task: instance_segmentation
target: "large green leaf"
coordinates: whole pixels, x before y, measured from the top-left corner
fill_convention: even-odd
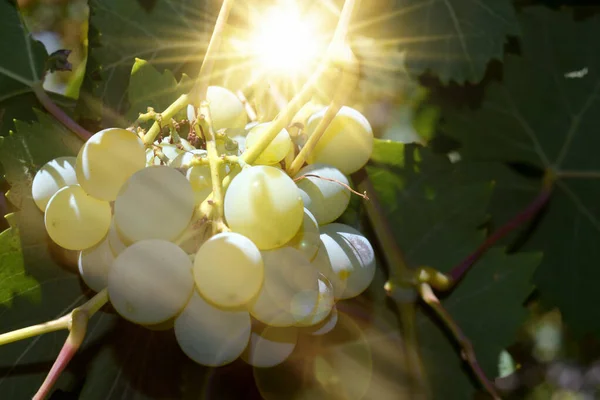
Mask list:
[[[447,111],[445,131],[462,142],[461,155],[470,159],[525,162],[542,169],[552,170],[563,175],[556,181],[554,193],[547,211],[528,242],[528,248],[544,250],[544,262],[535,274],[534,281],[546,302],[559,306],[565,319],[576,332],[592,331],[600,333],[600,309],[588,307],[594,302],[595,282],[600,280],[600,272],[594,260],[599,256],[600,226],[600,206],[597,200],[600,195],[600,161],[595,151],[600,145],[600,138],[597,134],[600,121],[600,43],[588,39],[600,36],[600,16],[575,22],[570,15],[541,8],[533,8],[525,11],[521,17],[522,41],[522,56],[510,55],[506,59],[503,83],[490,85],[482,108],[475,111]]]
[[[95,94],[104,107],[103,116],[105,125],[125,125],[124,121],[118,117],[128,109],[127,100],[127,91],[130,75],[135,58],[143,58],[159,69],[169,69],[176,74],[186,71],[196,71],[206,49],[218,10],[217,2],[199,0],[185,1],[157,0],[153,2],[110,0],[106,1],[94,0],[90,2],[92,14],[91,25],[100,32],[100,47],[92,50],[93,59],[101,65],[101,82]]]
[[[0,135],[6,134],[13,126],[12,122],[14,118],[33,119],[32,107],[36,102],[35,97],[32,93],[32,87],[41,83],[44,73],[45,62],[47,55],[45,48],[40,42],[33,40],[25,28],[15,5],[7,0],[0,0],[0,54],[3,54],[0,58]]]
[[[503,349],[514,341],[517,330],[527,317],[527,311],[523,306],[524,299],[532,292],[531,276],[541,260],[541,254],[526,253],[507,255],[502,248],[493,248],[478,262],[476,266],[450,295],[441,302],[472,343],[480,366],[491,380],[498,375],[498,359]],[[476,385],[455,341],[445,328],[428,311],[419,315],[417,319],[420,347],[434,399],[460,400],[472,398]]]
[[[419,74],[430,70],[446,83],[452,80],[459,82],[469,81],[474,82],[481,80],[489,61],[494,58],[501,59],[507,35],[517,35],[519,31],[515,10],[510,0],[396,0],[394,6],[387,17],[394,26],[393,32],[398,43],[407,53],[407,66],[410,71]]]

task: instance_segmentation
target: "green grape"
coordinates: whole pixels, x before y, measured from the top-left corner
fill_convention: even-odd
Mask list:
[[[339,299],[346,299],[357,296],[363,292],[371,283],[373,279],[376,265],[374,251],[367,238],[358,231],[350,226],[338,223],[321,226],[321,246],[313,263],[321,273],[330,280],[334,290],[334,298]]]
[[[156,239],[173,240],[177,238],[189,224],[195,208],[193,189],[190,184],[181,172],[168,166],[150,166],[135,173],[123,186],[114,204],[115,222],[125,241],[135,242],[146,239]]]
[[[307,159],[307,164],[327,163],[338,169],[345,175],[349,175],[357,171],[366,164],[372,153],[374,140],[372,129],[367,119],[358,110],[345,106],[340,109]],[[310,137],[325,114],[326,108],[312,115],[307,124],[307,133]]]
[[[114,256],[117,256],[131,244],[131,242],[124,239],[119,231],[118,227],[117,227],[113,217],[109,231],[107,239],[112,252],[113,252]]]
[[[318,278],[319,274],[317,270],[303,253],[296,249],[289,247],[282,247],[277,249],[262,252],[264,264],[264,283],[257,297],[249,307],[251,315],[258,320],[268,325],[282,327],[294,325],[298,322],[304,320],[314,312],[319,296]]]
[[[95,246],[91,248],[80,251],[78,257],[78,267],[80,275],[87,286],[93,290],[99,292],[108,286],[108,275],[114,259],[114,257],[106,237],[105,239]]]
[[[51,197],[46,207],[45,220],[45,226],[48,234],[55,243],[68,250],[81,250],[89,248],[99,243],[106,235],[109,229],[111,220],[111,208],[108,202],[96,199],[88,194],[78,185],[71,185],[62,188]]]
[[[295,178],[298,187],[305,207],[312,213],[320,225],[327,224],[334,221],[342,215],[348,206],[350,199],[351,193],[345,185],[349,185],[348,179],[337,169],[331,166],[323,164],[314,164],[306,166],[299,171]],[[298,180],[298,178],[307,174],[305,178]]]
[[[246,363],[252,366],[260,368],[266,368],[273,367],[282,363],[291,355],[296,346],[298,338],[298,329],[294,327],[284,328],[264,326],[255,328],[252,331],[248,345],[241,357]]]
[[[143,143],[137,135],[127,130],[118,128],[111,128],[100,131],[92,136],[81,149],[77,157],[76,170],[78,182],[87,193],[99,199],[109,201],[115,200],[119,191],[123,185],[135,172],[144,168],[146,164],[146,155]]]
[[[186,177],[190,183],[193,191],[195,204],[199,204],[205,200],[212,192],[212,180],[210,168],[208,165],[196,165],[186,169]],[[174,168],[183,168],[191,162],[196,157],[205,157],[207,153],[203,150],[198,149],[183,153],[179,155],[171,162],[170,166]]]
[[[313,336],[321,336],[326,334],[330,332],[334,329],[337,324],[338,320],[338,311],[336,306],[334,305],[331,309],[329,314],[325,318],[324,320],[317,324],[306,329],[306,332]]]
[[[247,122],[247,115],[243,104],[235,94],[228,89],[218,86],[209,86],[207,92],[207,100],[209,105],[213,129],[216,132],[222,129],[233,129],[244,128]],[[189,105],[187,111],[190,122],[196,118],[196,113],[193,106]]]
[[[196,286],[203,297],[219,307],[234,307],[246,304],[256,295],[262,286],[264,274],[263,261],[259,249],[247,238],[239,234],[231,232],[225,232],[213,236],[202,245],[196,255],[194,266],[194,277]]]
[[[217,367],[231,363],[241,355],[248,343],[251,331],[251,318],[246,310],[223,310],[206,302],[198,293],[194,292],[187,305],[175,321],[175,337],[181,349],[189,358],[202,365]]]
[[[329,281],[323,274],[319,273],[319,292],[317,304],[313,313],[305,319],[298,321],[297,326],[314,326],[321,323],[323,321],[329,316],[335,303],[333,288],[332,284]]]
[[[76,157],[60,157],[50,161],[41,167],[34,177],[32,184],[32,197],[35,203],[43,213],[45,210],[49,199],[60,189],[66,186],[78,184],[75,168],[76,162]]]
[[[301,227],[298,232],[291,241],[286,244],[303,252],[311,261],[315,258],[321,242],[320,239],[320,234],[318,222],[312,214],[307,208],[304,208],[304,215]]]
[[[185,306],[193,292],[194,284],[192,273],[192,263],[188,256],[183,250],[173,243],[157,239],[151,239],[137,242],[125,249],[114,261],[108,276],[108,292],[111,303],[117,312],[126,319],[135,323],[146,325],[152,325],[162,323],[176,316]]]
[[[270,166],[253,166],[245,169],[232,180],[225,195],[224,204],[225,217],[230,228],[234,231],[247,237],[255,243],[259,249],[264,250],[280,247],[291,240],[299,230],[303,219],[303,205],[295,184],[291,178],[282,171]]]
[[[261,154],[255,162],[255,164],[270,165],[278,163],[283,160],[292,148],[292,141],[286,129],[282,129]],[[251,129],[246,138],[245,145],[246,149],[251,149],[255,144],[261,140],[265,132],[272,123],[264,123],[256,126]]]

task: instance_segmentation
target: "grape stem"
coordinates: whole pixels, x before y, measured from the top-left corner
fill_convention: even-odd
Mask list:
[[[419,284],[419,293],[424,302],[428,305],[443,322],[458,343],[462,349],[461,356],[469,365],[475,375],[487,392],[495,399],[500,399],[500,397],[491,381],[489,380],[479,364],[477,360],[473,346],[468,338],[456,323],[448,311],[443,306],[433,291],[430,285],[426,283]]]
[[[341,70],[341,76],[338,84],[338,88],[332,100],[323,117],[306,143],[290,165],[287,172],[291,176],[295,176],[303,166],[311,152],[313,152],[317,144],[347,99],[351,91],[354,90],[358,82],[359,70],[358,62],[348,47],[344,47],[336,50],[338,57],[335,61],[339,63]]]
[[[244,94],[245,93],[241,90],[236,91],[237,97],[238,97],[244,106],[247,115],[249,120],[252,122],[256,122],[257,120],[257,114],[256,112]]]
[[[348,185],[336,179],[324,177],[314,174],[305,174],[293,179],[294,183],[304,179],[312,177],[314,178],[336,183],[342,186],[348,190],[352,193],[361,197],[366,200],[369,200],[369,197],[368,197],[366,192],[362,193],[359,192],[353,189]]]
[[[0,345],[6,344],[51,332],[66,329],[70,331],[65,343],[50,371],[37,393],[33,398],[35,400],[41,400],[47,397],[52,387],[55,383],[84,340],[89,319],[109,301],[107,289],[104,289],[84,304],[74,309],[68,314],[51,321],[42,324],[36,325],[0,335]]]
[[[67,128],[76,134],[84,142],[88,140],[93,134],[81,126],[65,113],[60,107],[55,104],[43,88],[42,84],[40,83],[33,86],[32,88],[35,95],[46,111],[53,115],[55,119],[62,123]]]
[[[182,95],[162,113],[160,115],[163,120],[169,120],[174,117],[177,113],[191,103],[196,109],[206,97],[206,95],[216,56],[221,41],[221,37],[227,20],[233,4],[235,0],[224,0],[221,6],[213,32],[195,84],[190,93]],[[144,143],[147,145],[153,143],[160,132],[161,128],[158,122],[155,121],[144,137]]]

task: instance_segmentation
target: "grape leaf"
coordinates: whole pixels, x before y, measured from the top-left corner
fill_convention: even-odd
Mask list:
[[[448,110],[445,116],[446,121],[445,132],[462,142],[461,154],[468,159],[491,160],[524,162],[559,174],[548,209],[527,243],[528,248],[544,250],[545,258],[533,279],[546,303],[560,307],[566,322],[578,333],[593,331],[600,334],[600,310],[588,306],[595,301],[595,284],[600,278],[600,273],[594,261],[600,254],[597,244],[600,240],[600,207],[597,200],[600,195],[600,162],[595,151],[600,145],[600,137],[596,134],[600,119],[600,43],[587,39],[600,36],[600,16],[575,22],[569,13],[554,12],[543,8],[526,9],[520,18],[522,32],[522,56],[508,55],[505,62],[504,82],[490,85],[482,107],[477,110]]]
[[[515,10],[510,0],[396,0],[393,10],[382,16],[383,20],[389,19],[387,23],[394,26],[393,32],[400,37],[394,37],[407,54],[407,68],[412,72],[419,74],[430,70],[445,83],[454,80],[460,83],[467,81],[476,82],[482,79],[488,62],[494,58],[501,59],[507,35],[517,35],[519,31]]]
[[[534,288],[530,282],[531,276],[541,260],[541,253],[521,253],[513,255],[507,255],[502,248],[491,248],[477,265],[442,303],[472,343],[479,363],[488,378],[492,379],[498,375],[498,359],[503,349],[514,341],[517,330],[527,317],[527,310],[521,305]],[[476,385],[470,375],[453,338],[428,311],[417,316],[420,348],[426,369],[426,373],[435,399],[461,400],[472,398]]]
[[[100,33],[100,47],[93,49],[93,59],[101,65],[101,81],[95,95],[104,105],[103,117],[105,126],[126,126],[119,118],[127,109],[127,90],[133,63],[135,58],[143,58],[159,69],[169,69],[177,75],[185,71],[195,71],[202,60],[218,10],[214,9],[215,3],[202,0],[182,1],[158,0],[147,10],[137,1],[106,0],[92,0],[90,4],[92,14],[90,22]]]
[[[0,54],[3,54],[0,58],[0,135],[7,133],[13,126],[12,122],[14,118],[33,119],[31,108],[36,102],[32,87],[41,84],[44,73],[45,62],[47,54],[43,44],[32,39],[23,24],[15,5],[7,0],[1,0],[0,5]]]
[[[148,107],[152,107],[155,111],[159,112],[165,109],[175,101],[179,96],[188,92],[191,88],[193,81],[187,75],[183,75],[182,80],[178,83],[170,70],[166,70],[161,74],[156,68],[146,61],[141,59],[136,59],[131,72],[131,78],[129,83],[128,98],[131,106],[126,115],[127,120],[130,124],[136,120],[140,113],[146,113]]]

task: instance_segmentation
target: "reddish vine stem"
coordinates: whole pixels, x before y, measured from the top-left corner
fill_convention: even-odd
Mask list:
[[[541,190],[537,197],[521,212],[487,238],[485,242],[466,258],[452,269],[448,275],[453,283],[450,287],[454,286],[461,280],[480,257],[491,247],[497,242],[511,232],[534,217],[543,207],[548,201],[552,192],[552,184],[553,180],[550,176],[546,176]]]
[[[419,292],[423,300],[436,314],[445,324],[461,347],[462,351],[461,356],[470,366],[477,378],[489,394],[495,399],[501,399],[496,389],[492,383],[487,377],[477,360],[473,346],[468,338],[452,318],[448,311],[443,306],[433,291],[430,285],[424,283],[419,286]]]
[[[93,134],[85,129],[66,114],[61,108],[56,105],[41,86],[33,86],[33,90],[38,100],[42,105],[46,111],[53,115],[55,119],[62,123],[67,128],[76,134],[84,142],[88,140]]]

